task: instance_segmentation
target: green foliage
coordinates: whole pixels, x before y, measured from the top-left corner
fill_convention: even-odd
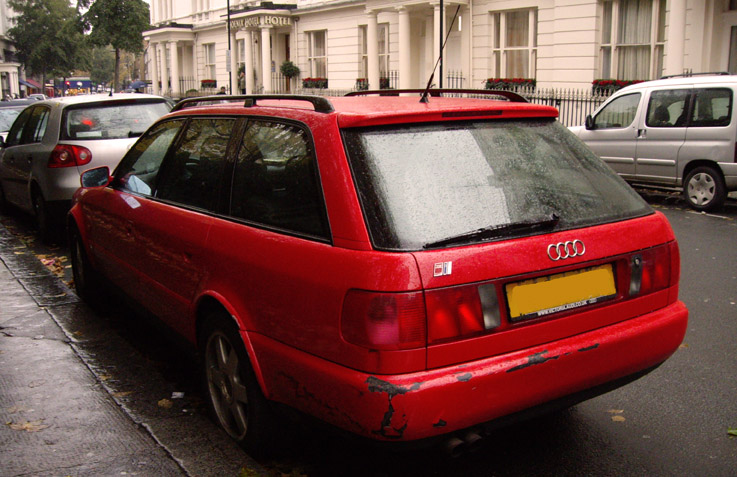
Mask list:
[[[282,75],[288,78],[297,77],[300,73],[300,69],[291,61],[284,61],[280,67],[280,71]]]
[[[8,5],[18,15],[14,17],[15,25],[8,30],[8,35],[15,44],[19,60],[30,73],[44,77],[49,75],[68,76],[76,69],[84,69],[87,65],[86,44],[79,15],[75,9],[70,6],[67,0],[9,0]]]
[[[110,83],[113,79],[115,64],[115,55],[109,48],[99,47],[93,47],[91,55],[90,78],[93,83]]]
[[[89,36],[91,42],[96,45],[101,46],[111,45],[114,49],[126,51],[133,53],[139,53],[143,51],[142,32],[150,28],[149,19],[149,5],[141,0],[97,0],[90,4],[89,10],[82,16],[86,26],[91,29]]]

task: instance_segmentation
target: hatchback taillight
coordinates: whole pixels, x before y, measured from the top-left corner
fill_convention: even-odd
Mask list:
[[[60,144],[55,147],[50,156],[48,164],[48,168],[57,168],[78,166],[85,165],[91,162],[92,156],[90,150],[84,147],[74,145]]]
[[[501,324],[500,311],[494,284],[488,283],[481,285],[468,285],[427,291],[426,296],[428,320],[428,343],[432,344],[453,339],[468,337],[496,328]]]
[[[645,250],[630,257],[630,283],[629,296],[643,295],[665,289],[678,283],[680,272],[680,256],[676,241],[671,243]]]
[[[341,333],[347,342],[367,348],[379,350],[403,350],[424,347],[426,343],[426,325],[425,304],[422,292],[398,293],[383,293],[352,290],[347,293],[343,307],[341,323]]]

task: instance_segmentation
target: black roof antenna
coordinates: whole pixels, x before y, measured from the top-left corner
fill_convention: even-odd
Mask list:
[[[458,15],[461,5],[459,4],[457,8],[447,33],[441,49],[440,54],[433,69],[429,79],[426,87],[421,96],[420,103],[427,103],[428,101],[429,91],[431,87],[435,72],[443,56],[443,51],[448,40],[451,31]],[[441,15],[443,14],[441,11]]]

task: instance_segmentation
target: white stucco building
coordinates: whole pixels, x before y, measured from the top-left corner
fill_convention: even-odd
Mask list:
[[[7,0],[0,0],[0,88],[2,92],[2,97],[9,95],[20,95],[20,65],[15,56],[15,49],[7,34],[8,30],[12,27],[12,18],[14,14],[7,4]]]
[[[443,57],[443,86],[483,88],[486,78],[533,78],[539,87],[589,88],[594,78],[645,80],[689,70],[693,72],[726,71],[737,73],[737,0],[444,0],[361,0],[302,0],[275,2],[230,0],[230,28],[225,0],[150,0],[152,30],[143,33],[147,44],[147,77],[152,80],[154,92],[176,96],[202,87],[205,79],[237,92],[239,67],[245,69],[246,93],[284,91],[284,84],[277,84],[281,62],[291,59],[301,70],[300,78],[327,78],[330,89],[354,89],[359,78],[366,80],[371,90],[389,84],[396,88],[424,88],[439,56],[441,37],[448,35]],[[441,78],[437,72],[433,82],[440,86]]]

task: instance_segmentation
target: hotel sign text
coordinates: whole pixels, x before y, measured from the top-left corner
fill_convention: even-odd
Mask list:
[[[232,19],[230,22],[231,29],[237,30],[251,27],[272,26],[290,26],[292,23],[291,18],[286,16],[266,15],[259,15],[261,16],[242,17],[244,18]]]

